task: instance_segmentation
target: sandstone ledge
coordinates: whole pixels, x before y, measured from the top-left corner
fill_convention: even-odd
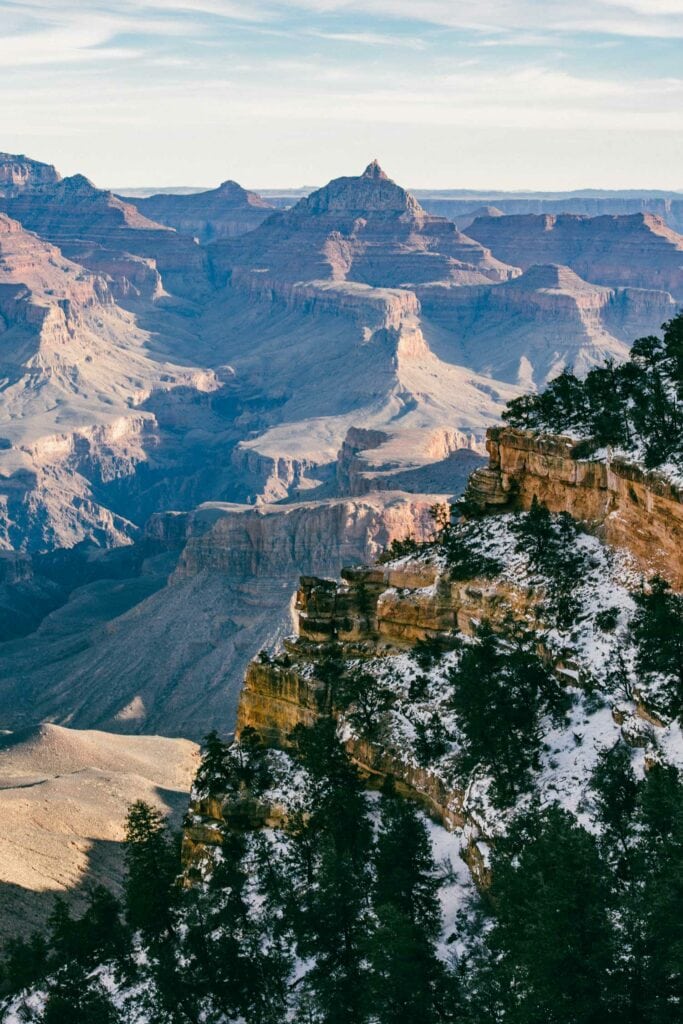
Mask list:
[[[487,436],[489,466],[472,474],[465,497],[483,511],[512,508],[529,509],[534,496],[554,512],[567,512],[614,547],[628,550],[646,574],[660,573],[678,589],[683,588],[683,490],[656,471],[648,471],[619,457],[606,462],[575,459],[576,441],[564,436],[546,436],[505,427],[489,429]]]

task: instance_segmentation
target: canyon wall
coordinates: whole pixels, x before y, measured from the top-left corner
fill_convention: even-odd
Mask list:
[[[683,587],[683,489],[657,471],[648,471],[621,458],[600,461],[576,459],[575,454],[577,442],[567,437],[543,437],[532,432],[502,427],[488,430],[489,466],[476,471],[470,479],[465,498],[483,511],[511,508],[529,509],[534,496],[554,512],[566,511],[609,544],[630,551],[646,575],[660,573],[679,589]]]
[[[370,561],[394,538],[429,536],[434,526],[428,511],[435,497],[397,493],[278,506],[210,504],[188,513],[166,513],[153,516],[141,545],[147,546],[143,563],[133,565],[128,575],[110,570],[107,578],[88,579],[47,616],[28,644],[20,639],[4,643],[0,663],[0,728],[13,729],[46,720],[81,728],[202,738],[212,728],[231,733],[246,666],[261,647],[275,647],[292,630],[291,603],[301,573],[336,576],[344,563]],[[53,595],[46,590],[44,600],[48,604]]]

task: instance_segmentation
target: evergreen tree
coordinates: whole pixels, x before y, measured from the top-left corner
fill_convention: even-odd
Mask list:
[[[634,341],[629,360],[619,366],[608,360],[604,365],[591,370],[582,382],[568,371],[553,379],[541,395],[522,396],[509,403],[502,417],[514,427],[560,433],[571,430],[582,435],[586,440],[575,448],[575,457],[590,457],[598,447],[606,446],[617,447],[636,452],[649,469],[659,466],[671,460],[679,464],[683,458],[683,416],[681,410],[683,395],[683,312],[663,325],[664,337],[648,336]]]
[[[42,1024],[117,1024],[121,1019],[106,991],[96,978],[91,978],[83,967],[76,961],[71,961],[60,970],[50,984],[45,1007],[39,1019]]]
[[[357,668],[348,671],[339,678],[334,689],[334,700],[338,707],[345,711],[347,720],[367,738],[374,739],[380,735],[384,722],[384,717],[393,702],[394,696],[375,675]]]
[[[458,665],[449,671],[448,676],[452,690],[451,703],[458,716],[458,723],[462,733],[461,768],[468,774],[478,768],[493,776],[492,796],[499,805],[505,806],[530,785],[531,773],[539,767],[541,735],[540,722],[543,714],[562,715],[568,708],[568,696],[544,665],[532,645],[521,639],[509,641],[495,634],[485,623],[480,629],[476,642],[466,647]]]
[[[637,647],[636,668],[643,678],[654,687],[653,698],[655,705],[660,707],[665,714],[680,718],[683,714],[683,596],[672,592],[668,583],[660,577],[654,576],[648,589],[644,589],[635,597],[637,609],[631,623],[631,635]]]
[[[515,819],[507,837],[496,844],[492,862],[492,884],[485,897],[493,916],[493,926],[484,936],[483,952],[475,959],[475,967],[470,976],[473,1016],[514,1024],[605,1024],[609,1020],[606,981],[612,959],[611,934],[605,873],[594,838],[556,805],[541,811],[536,809]]]
[[[30,987],[40,980],[46,972],[48,964],[48,947],[46,941],[40,933],[36,932],[26,940],[20,938],[10,939],[6,944],[1,976],[3,989],[12,993],[19,992]]]
[[[442,1020],[440,1008],[445,996],[445,971],[436,954],[435,943],[439,933],[441,921],[436,874],[427,828],[411,803],[390,793],[382,801],[380,826],[375,855],[375,879],[373,902],[377,923],[369,944],[374,1014],[379,1024],[401,1024],[405,1021],[428,1024]]]
[[[125,888],[127,922],[133,930],[139,930],[152,940],[169,936],[173,926],[174,883],[179,871],[179,853],[177,843],[171,835],[167,825],[159,811],[142,801],[138,801],[129,808],[126,825],[125,850],[127,873]]]
[[[365,955],[369,922],[370,859],[373,841],[365,793],[355,770],[338,740],[334,720],[323,719],[310,729],[297,728],[295,737],[299,754],[314,780],[309,812],[293,839],[296,854],[302,855],[293,866],[298,879],[292,921],[300,956],[316,958],[306,977],[304,989],[309,993],[318,1019],[326,1024],[363,1024],[368,1018],[368,973]]]

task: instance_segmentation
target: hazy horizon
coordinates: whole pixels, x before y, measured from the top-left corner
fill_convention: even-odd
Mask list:
[[[120,0],[0,0],[0,54],[7,72],[0,148],[53,163],[66,175],[81,171],[98,184],[120,188],[201,186],[230,177],[253,188],[290,188],[359,172],[375,154],[393,178],[411,187],[562,191],[583,188],[683,189],[683,79],[680,60],[683,35],[683,0],[579,0],[571,5],[555,0],[484,0],[476,6],[445,0],[235,0]]]

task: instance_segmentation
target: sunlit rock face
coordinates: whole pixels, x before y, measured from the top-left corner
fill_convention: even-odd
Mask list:
[[[28,641],[22,638],[0,645],[0,728],[14,729],[43,718],[79,728],[102,728],[116,732],[182,735],[200,739],[212,725],[224,732],[234,727],[237,702],[246,665],[261,647],[273,646],[292,629],[291,606],[300,573],[320,573],[335,578],[344,564],[371,561],[394,539],[430,537],[434,527],[429,507],[446,496],[378,493],[369,496],[276,506],[206,505],[189,514],[159,514],[149,522],[144,550],[130,549],[129,565],[106,564],[81,567],[82,586],[72,580],[71,588]]]
[[[633,287],[663,290],[671,293],[676,300],[683,298],[683,237],[669,227],[661,217],[649,212],[623,216],[588,217],[568,214],[491,217],[478,218],[468,229],[471,236],[487,247],[501,260],[512,261],[524,269],[536,264],[556,263],[569,266],[580,276],[595,283],[612,287]]]
[[[680,487],[655,471],[647,471],[621,458],[600,461],[578,460],[571,455],[576,442],[564,437],[540,437],[530,432],[505,428],[490,429],[487,442],[489,466],[477,471],[470,480],[466,495],[484,509],[512,507],[528,509],[535,497],[554,512],[566,511],[612,545],[630,552],[647,576],[658,572],[679,589],[683,589],[683,493]]]

